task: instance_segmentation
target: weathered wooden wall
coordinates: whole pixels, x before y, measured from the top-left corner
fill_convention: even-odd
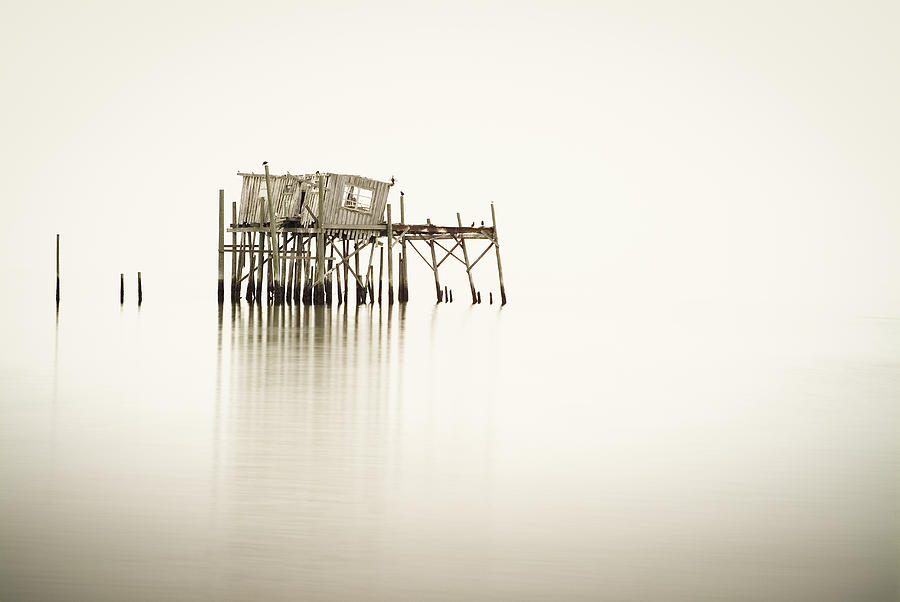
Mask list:
[[[355,175],[335,174],[326,174],[325,212],[320,216],[317,180],[315,176],[274,175],[270,177],[273,189],[271,193],[277,220],[290,219],[299,221],[301,226],[313,228],[316,224],[312,215],[316,215],[326,227],[340,225],[343,229],[350,230],[349,226],[378,224],[382,222],[391,184]],[[265,188],[265,176],[261,174],[241,174],[243,178],[238,224],[247,225],[264,223],[268,221],[265,199],[260,197]],[[373,189],[372,210],[367,212],[342,207],[344,185],[351,185]],[[365,231],[355,231],[350,237],[365,237]],[[309,207],[309,211],[303,210],[303,206]]]

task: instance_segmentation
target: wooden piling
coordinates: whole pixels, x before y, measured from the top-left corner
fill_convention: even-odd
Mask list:
[[[479,290],[477,293],[477,303],[480,304],[481,304],[482,300],[481,293]]]
[[[443,292],[443,297],[444,299],[449,301],[448,287],[445,284]]]
[[[124,304],[124,273],[120,273],[120,304]]]
[[[56,237],[56,293],[55,297],[57,306],[59,305],[60,299],[60,236],[57,232]]]
[[[264,276],[264,259],[266,235],[264,232],[260,231],[259,236],[259,240],[257,260],[257,271],[256,292],[255,296],[257,304],[262,304],[264,299],[262,291]]]
[[[303,251],[303,236],[299,232],[294,240],[294,250],[297,254],[298,257],[294,266],[294,288],[293,292],[294,298],[294,305],[298,305],[303,302],[303,259],[298,258]]]
[[[489,292],[489,304],[493,304],[493,299],[492,292]]]
[[[275,303],[279,305],[278,296],[278,291],[281,287],[280,263],[279,256],[280,250],[279,248],[274,206],[272,199],[272,188],[269,170],[267,162],[263,163],[265,172],[267,205],[272,248],[271,255],[270,271],[274,275],[272,287],[275,298]]]
[[[238,292],[240,285],[238,280],[237,261],[237,233],[233,231],[232,234],[231,257],[231,288],[230,299],[233,304],[238,300]],[[236,227],[237,217],[237,201],[232,201],[232,228]]]
[[[238,260],[236,293],[236,300],[239,302],[241,298],[241,283],[243,280],[243,274],[245,262],[245,252],[249,235],[248,233],[242,232],[240,236],[240,240]]]
[[[305,261],[304,280],[302,298],[303,305],[311,305],[313,300],[312,297],[312,273],[313,265],[311,261]]]
[[[138,302],[139,307],[142,303],[142,282],[141,273],[139,270],[137,273],[137,280]]]
[[[324,285],[325,287],[325,259],[324,250],[325,244],[324,239],[325,233],[324,229],[325,201],[325,180],[324,176],[320,174],[318,180],[319,201],[318,204],[318,219],[316,235],[316,279],[313,294],[313,303],[316,305],[324,304],[325,300]]]
[[[379,306],[382,302],[382,295],[383,273],[383,266],[384,248],[382,245],[379,249],[379,271],[378,294],[378,300]]]
[[[355,283],[356,297],[355,295],[357,305],[364,304],[366,301],[366,292],[364,287],[357,278]],[[358,278],[359,277],[360,271],[359,254],[360,248],[358,239],[354,244],[354,249],[355,253],[354,258],[354,272]]]
[[[400,197],[400,217],[401,233],[400,237],[401,247],[401,255],[399,267],[399,283],[398,298],[399,302],[404,303],[408,301],[408,261],[406,237],[403,231],[405,227],[405,196],[401,190]]]
[[[273,239],[270,239],[270,260],[266,271],[267,277],[267,293],[266,298],[268,304],[274,302],[275,289],[274,266],[276,263],[275,257],[276,257],[275,251],[277,247],[277,238]]]
[[[329,258],[327,261],[327,274],[325,278],[325,292],[326,304],[330,306],[332,305],[332,294],[333,296],[332,288],[332,275],[333,259]],[[334,256],[333,252],[330,257]]]
[[[438,267],[436,257],[433,238],[430,238],[428,242],[430,248],[432,268],[433,269],[436,291],[436,302],[441,303],[443,299],[442,296],[442,292],[439,277]],[[432,225],[429,217],[426,221],[428,227]]]
[[[449,292],[449,299],[452,304],[453,301],[453,294],[451,289]]]
[[[460,234],[460,245],[463,251],[466,270],[468,277],[472,299],[474,305],[477,301],[476,293],[473,280],[466,244],[462,234]],[[462,224],[460,215],[457,211],[458,226],[462,227]]]
[[[248,281],[246,293],[246,301],[251,304],[255,298],[255,261],[256,257],[254,253],[255,241],[255,233],[251,232],[249,235],[249,244],[248,253],[249,257],[248,276]]]
[[[337,300],[338,306],[345,302],[343,293],[342,270],[340,268],[335,270],[335,275],[337,283],[336,289],[337,295]],[[332,242],[332,254],[335,255],[335,247]]]
[[[345,261],[343,264],[343,284],[344,288],[343,291],[345,302],[349,304],[349,264]],[[345,235],[342,240],[343,257],[347,257],[349,253],[349,242]]]
[[[394,301],[393,286],[393,262],[392,257],[393,241],[391,211],[391,205],[389,202],[387,205],[387,228],[386,226],[388,247],[387,256],[388,282],[388,304],[392,305]]]
[[[506,296],[501,263],[496,221],[494,205],[492,201],[491,206],[491,211],[494,241],[493,240],[496,253],[496,257],[498,272],[500,290],[501,300],[501,306],[505,305],[507,301]]]
[[[368,269],[368,275],[367,279],[368,283],[368,287],[369,303],[374,304],[375,299],[374,288],[373,275],[374,269],[370,262]]]
[[[224,189],[219,189],[219,221],[218,254],[218,301],[220,304],[224,303],[224,214]]]

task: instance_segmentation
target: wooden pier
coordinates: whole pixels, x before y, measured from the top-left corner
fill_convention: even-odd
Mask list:
[[[225,227],[225,199],[223,190],[219,190],[218,301],[224,303],[225,253],[231,254],[231,301],[238,304],[243,296],[250,303],[270,304],[295,303],[326,305],[348,303],[349,281],[353,277],[356,303],[395,303],[394,266],[397,251],[397,302],[404,303],[409,300],[408,262],[411,249],[434,274],[436,302],[453,301],[445,286],[442,291],[439,268],[449,259],[459,262],[466,271],[473,305],[480,302],[481,296],[475,285],[473,270],[493,247],[495,254],[501,306],[507,301],[503,278],[495,210],[491,203],[491,226],[464,226],[459,212],[456,225],[449,226],[407,223],[404,192],[400,193],[399,222],[395,222],[388,196],[395,181],[385,182],[353,175],[328,173],[272,175],[264,162],[264,174],[238,172],[243,179],[240,201],[232,201],[230,226]],[[378,248],[377,299],[373,263]],[[469,245],[481,246],[479,241],[487,242],[486,248],[469,250]],[[226,244],[225,231],[232,234],[230,244]],[[381,295],[386,275],[386,296]]]

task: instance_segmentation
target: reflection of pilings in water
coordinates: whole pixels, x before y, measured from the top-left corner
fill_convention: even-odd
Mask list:
[[[220,477],[220,450],[222,446],[221,439],[222,388],[223,324],[223,315],[224,307],[223,303],[218,303],[218,310],[217,323],[216,380],[214,397],[213,420],[213,443],[212,474],[210,480],[210,505],[214,507],[218,500],[218,485]],[[215,520],[215,512],[211,510],[210,515],[211,519]]]

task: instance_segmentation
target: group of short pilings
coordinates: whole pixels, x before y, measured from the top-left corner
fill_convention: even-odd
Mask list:
[[[61,298],[60,291],[60,234],[56,233],[56,276],[55,299],[57,310],[58,312]],[[143,297],[142,274],[139,270],[137,273],[137,303],[139,307],[142,303]],[[124,305],[125,299],[125,273],[120,273],[120,285],[119,296],[120,304]]]
[[[472,270],[491,248],[496,249],[501,305],[507,304],[496,231],[496,218],[491,204],[492,227],[463,227],[458,213],[456,227],[433,226],[429,219],[423,226],[406,224],[403,192],[400,198],[400,223],[394,223],[390,203],[386,207],[386,223],[365,226],[332,224],[303,227],[277,226],[273,223],[237,224],[237,202],[232,202],[231,245],[225,243],[225,191],[219,190],[218,299],[220,305],[225,299],[225,252],[232,255],[230,297],[231,303],[284,304],[327,305],[351,303],[350,288],[354,290],[353,298],[356,304],[406,303],[409,299],[408,250],[413,250],[434,273],[436,303],[453,302],[453,292],[441,284],[438,267],[450,257],[465,265],[473,305],[482,302],[482,295],[475,287]],[[468,244],[474,241],[486,240],[489,244],[474,261],[470,261]],[[399,247],[396,292],[394,285],[394,246]],[[415,246],[416,242],[426,243],[431,260]],[[489,293],[486,301],[493,304],[493,293]]]

